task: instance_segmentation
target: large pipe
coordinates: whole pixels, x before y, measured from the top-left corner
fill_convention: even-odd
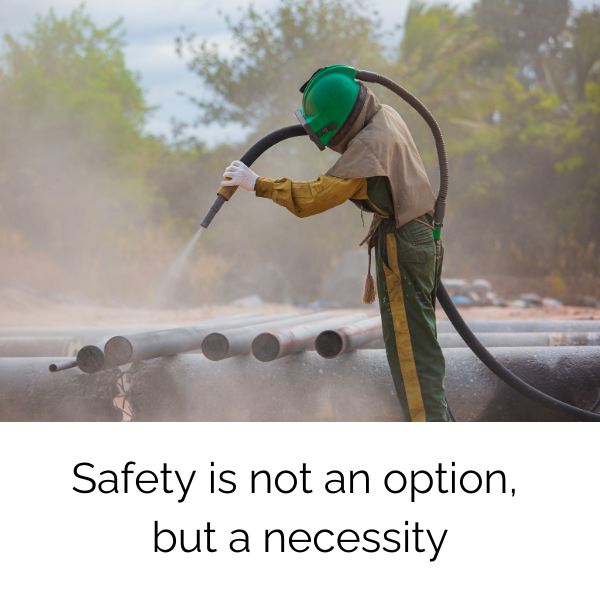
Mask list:
[[[82,373],[77,369],[67,370],[59,376],[48,371],[48,363],[59,364],[62,358],[0,358],[0,421],[51,421],[55,422],[72,421],[121,421],[121,414],[114,406],[113,399],[118,395],[116,371],[108,371],[91,376]]]
[[[82,345],[77,338],[70,336],[21,336],[19,337],[0,337],[0,357],[45,357],[49,356],[64,357],[74,357]]]
[[[202,344],[202,353],[210,360],[215,361],[219,361],[242,354],[249,354],[252,350],[252,343],[259,334],[276,329],[325,320],[333,317],[333,314],[329,312],[323,312],[310,315],[288,319],[275,324],[271,323],[246,327],[224,331],[219,331],[212,333],[205,338]]]
[[[332,359],[346,353],[382,339],[382,324],[381,317],[379,316],[334,329],[323,331],[317,338],[315,342],[315,349],[320,356],[327,359]]]
[[[99,340],[106,339],[118,335],[132,334],[181,326],[181,324],[166,324],[131,325],[114,325],[85,327],[81,326],[37,327],[14,327],[0,328],[0,337],[39,336],[65,336],[76,337],[83,346],[95,343]],[[221,317],[217,320],[223,319],[248,318],[262,316],[263,312],[257,311],[243,313],[237,313],[228,317]],[[185,324],[187,325],[201,325],[216,319],[209,320]]]
[[[468,326],[474,333],[535,333],[556,332],[575,333],[600,332],[600,320],[500,320],[498,321],[467,321]],[[447,320],[437,320],[437,327],[438,333],[457,333],[451,322]]]
[[[476,336],[485,347],[537,347],[560,346],[600,346],[600,332],[572,333],[559,332],[557,333],[476,333]],[[438,335],[438,340],[442,348],[467,348],[467,345],[458,333],[443,333]]]
[[[245,319],[241,318],[227,318],[208,321],[199,325],[130,335],[126,337],[122,336],[116,336],[108,340],[103,340],[99,343],[84,346],[77,355],[77,366],[84,372],[90,374],[132,362],[199,349],[203,339],[217,327],[224,330],[243,326],[283,320],[300,314],[292,312],[278,315],[262,316]]]
[[[245,326],[274,322],[301,315],[292,312],[279,315],[266,316],[249,319],[239,319],[212,323],[208,325],[171,329],[160,331],[113,337],[105,345],[104,351],[107,362],[113,365],[120,365],[186,352],[199,350],[205,337],[213,332],[216,326],[225,330]]]
[[[354,314],[312,323],[285,328],[263,333],[257,336],[252,343],[252,353],[254,357],[263,362],[270,362],[288,355],[314,348],[315,340],[320,333],[331,327],[338,327],[366,319],[366,315],[362,313]]]
[[[301,352],[270,363],[261,363],[248,354],[225,361],[211,362],[201,355],[183,354],[136,363],[129,369],[130,387],[127,398],[133,409],[133,419],[143,421],[399,421],[402,415],[384,351],[358,350],[333,360],[323,360],[314,352]],[[0,421],[106,421],[119,419],[121,414],[113,405],[113,399],[120,394],[117,384],[123,375],[118,368],[86,376],[78,370],[67,371],[59,377],[47,371],[48,358],[9,359],[0,359]],[[459,421],[562,421],[570,418],[531,403],[498,379],[468,349],[445,349],[446,369],[446,396]],[[550,347],[530,349],[497,348],[490,350],[498,360],[531,384],[570,404],[588,411],[600,396],[600,347]]]
[[[315,351],[298,353],[270,363],[262,363],[249,356],[239,356],[227,361],[212,363],[201,356],[181,355],[168,359],[140,363],[132,377],[132,394],[129,399],[135,419],[160,420],[165,419],[233,421],[363,421],[402,420],[402,415],[387,360],[385,351],[358,350],[333,360],[322,360]],[[446,396],[459,421],[561,421],[569,418],[533,404],[512,390],[485,367],[469,349],[448,349],[443,351],[446,361]],[[531,384],[570,404],[588,411],[600,395],[600,347],[524,349],[491,349],[496,358]]]

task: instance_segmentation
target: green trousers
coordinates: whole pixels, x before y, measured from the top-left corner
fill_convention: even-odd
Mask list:
[[[437,338],[435,310],[432,304],[431,295],[436,277],[441,277],[441,261],[435,274],[435,245],[432,229],[417,221],[412,221],[397,229],[392,220],[387,220],[380,226],[375,245],[376,255],[377,285],[387,357],[402,410],[407,421],[451,421],[445,398],[444,384],[445,370],[445,360]],[[420,220],[431,223],[431,217],[423,216]]]

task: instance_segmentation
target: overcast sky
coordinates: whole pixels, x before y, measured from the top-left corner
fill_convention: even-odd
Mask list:
[[[174,115],[178,120],[191,121],[195,114],[195,108],[188,101],[177,94],[178,89],[196,94],[200,91],[197,78],[188,72],[183,61],[176,56],[174,49],[174,39],[180,31],[182,25],[199,36],[215,41],[223,48],[227,48],[229,40],[223,17],[218,14],[218,9],[233,17],[250,4],[249,0],[131,0],[86,0],[86,8],[98,26],[105,26],[123,16],[127,35],[126,61],[128,66],[142,75],[142,86],[151,105],[160,105],[149,120],[147,130],[152,133],[169,135],[170,131],[169,119]],[[30,27],[37,13],[45,14],[51,6],[60,17],[65,16],[81,4],[81,0],[0,0],[0,31],[17,35]],[[409,0],[371,0],[370,4],[374,6],[385,19],[386,26],[402,23]],[[197,130],[196,135],[210,144],[222,141],[238,139],[243,135],[238,126],[232,126],[224,129],[218,126],[206,126]],[[253,5],[258,10],[273,7],[277,0],[254,0]],[[591,5],[593,0],[572,0],[576,7]],[[452,4],[465,7],[471,4],[471,0],[455,0]]]

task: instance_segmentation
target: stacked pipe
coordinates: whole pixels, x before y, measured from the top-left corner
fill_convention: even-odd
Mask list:
[[[485,347],[541,347],[564,346],[600,346],[600,331],[597,332],[581,332],[577,333],[559,332],[547,332],[543,333],[537,332],[520,333],[502,332],[475,332],[476,336]],[[442,333],[437,336],[442,348],[467,348],[467,345],[458,333]]]
[[[244,326],[275,322],[294,316],[299,316],[298,313],[286,313],[281,315],[245,317],[241,315],[208,321],[184,327],[124,335],[114,336],[107,340],[85,346],[80,350],[77,356],[77,365],[84,373],[94,373],[126,364],[197,350],[201,348],[204,338],[217,328],[225,330]]]
[[[332,359],[382,338],[382,325],[381,316],[369,319],[365,319],[358,322],[342,326],[336,329],[323,330],[317,338],[315,344],[315,349],[321,357],[328,359]]]
[[[249,355],[244,355],[215,363],[198,354],[183,354],[135,363],[128,372],[131,386],[128,395],[134,421],[375,421],[402,420],[402,415],[384,350],[358,350],[331,360],[324,360],[315,352],[300,352],[266,364]],[[74,368],[60,376],[48,372],[48,358],[0,358],[0,421],[115,421],[123,417],[114,405],[115,388],[121,374],[118,368],[89,375]],[[521,396],[503,383],[467,349],[445,349],[447,398],[458,421],[560,421],[572,419],[524,401]],[[532,350],[525,348],[497,348],[490,350],[496,358],[531,384],[575,406],[589,411],[600,396],[600,347],[548,347]]]
[[[600,320],[499,320],[497,321],[467,321],[466,324],[475,333],[538,333],[554,332],[577,333],[600,332]],[[447,320],[443,320],[437,322],[437,327],[438,333],[457,333],[451,322]]]
[[[255,338],[263,333],[304,324],[322,322],[332,318],[333,314],[328,311],[289,319],[274,324],[272,323],[215,332],[206,337],[202,344],[202,352],[209,360],[218,361],[244,354],[252,353],[252,346]]]
[[[347,324],[364,321],[367,317],[363,312],[342,317],[329,319],[263,333],[257,336],[252,343],[252,353],[254,357],[263,362],[269,362],[302,351],[313,349],[315,345],[315,339],[330,327],[336,327],[343,328]]]
[[[269,362],[278,358],[314,348],[317,335],[330,328],[338,328],[354,323],[369,322],[363,312],[336,318],[329,311],[301,316],[297,313],[247,318],[238,317],[212,321],[186,327],[114,336],[95,344],[88,344],[78,352],[76,360],[62,361],[51,364],[50,371],[55,372],[78,366],[84,373],[95,373],[123,365],[172,355],[201,350],[209,360],[218,361],[240,355],[253,353],[255,357],[264,362]]]

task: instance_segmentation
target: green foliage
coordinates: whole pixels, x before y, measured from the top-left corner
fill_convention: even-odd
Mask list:
[[[7,49],[2,58],[3,67],[0,85],[0,100],[3,110],[11,112],[15,118],[27,117],[31,120],[51,117],[55,122],[68,122],[70,126],[93,136],[93,144],[102,144],[104,152],[124,161],[127,167],[132,166],[124,156],[131,153],[131,146],[138,142],[149,109],[146,105],[139,84],[139,76],[126,69],[122,50],[124,42],[121,19],[105,29],[98,29],[80,7],[65,19],[58,19],[52,10],[43,18],[38,16],[32,31],[25,34],[21,43],[7,33],[4,38]]]
[[[119,274],[122,265],[117,250],[122,238],[148,219],[160,204],[146,176],[159,151],[160,143],[143,135],[142,130],[149,108],[145,103],[138,76],[126,68],[123,53],[123,33],[120,20],[105,29],[98,29],[80,7],[65,19],[58,19],[53,11],[37,18],[31,30],[20,39],[5,34],[0,81],[0,195],[3,219],[11,228],[20,232],[28,247],[53,258],[76,282],[89,281],[90,270],[99,273],[85,291],[98,293],[101,287],[126,287]]]
[[[321,66],[334,64],[365,65],[375,68],[382,63],[376,16],[368,13],[365,5],[359,0],[281,0],[274,10],[259,15],[251,4],[235,24],[229,16],[226,21],[235,43],[235,56],[229,58],[220,56],[217,47],[201,40],[197,42],[193,33],[176,39],[179,55],[191,56],[187,67],[199,76],[210,91],[211,98],[195,99],[201,111],[201,122],[238,122],[261,131],[269,131],[294,121],[293,110],[299,107],[299,86]]]
[[[474,12],[478,25],[484,30],[492,31],[498,39],[499,49],[487,57],[488,64],[506,67],[516,66],[521,81],[528,86],[544,79],[542,60],[544,53],[551,50],[556,44],[558,36],[563,32],[570,14],[570,0],[479,0],[475,3]]]

